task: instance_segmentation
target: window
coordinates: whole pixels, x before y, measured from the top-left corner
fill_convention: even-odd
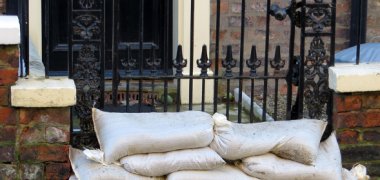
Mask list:
[[[164,63],[166,61],[171,72],[172,46],[172,1],[160,0],[145,0],[144,9],[144,60],[150,56],[150,50],[151,46],[155,46],[158,50],[156,56],[162,59],[166,57],[167,61],[162,60],[160,68],[164,70]],[[49,75],[67,75],[67,68],[68,64],[67,60],[68,42],[68,4],[66,0],[51,0],[49,6],[49,21],[44,23],[43,26],[47,27],[49,35],[49,39],[46,39],[46,43],[49,48],[43,59],[50,58]],[[133,58],[138,59],[138,48],[139,28],[138,24],[139,20],[139,1],[133,0],[120,0],[120,18],[119,16],[120,27],[119,52],[125,51],[128,44],[131,48]],[[113,13],[113,8],[112,0],[106,0],[105,19],[105,49],[106,53],[105,55],[106,69],[111,70],[112,49]],[[145,62],[142,62],[145,68]],[[44,0],[46,4],[48,0]]]

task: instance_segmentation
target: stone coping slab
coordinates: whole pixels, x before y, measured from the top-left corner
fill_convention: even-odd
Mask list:
[[[17,16],[13,16],[1,15],[0,18],[0,45],[9,45],[20,44],[20,26],[19,21]]]
[[[72,106],[76,104],[76,88],[73,80],[66,78],[60,78],[58,79],[19,79],[14,86],[11,87],[11,102],[12,106],[17,107],[65,107]]]
[[[349,64],[338,64],[334,67],[329,67],[329,88],[337,92],[342,93],[363,92],[367,92],[380,91],[380,64],[361,64],[357,65]]]

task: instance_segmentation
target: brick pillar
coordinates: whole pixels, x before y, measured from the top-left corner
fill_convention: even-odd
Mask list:
[[[380,176],[380,92],[365,92],[361,93],[342,93],[334,95],[335,102],[334,109],[334,125],[337,130],[338,140],[340,144],[343,162],[344,166],[347,168],[351,168],[354,163],[361,163],[367,166],[369,174],[372,176]]]
[[[18,140],[20,148],[19,154],[22,179],[67,179],[70,175],[70,164],[68,158],[68,154],[70,131],[70,108],[66,107],[61,108],[20,108],[19,125],[19,133]]]
[[[19,47],[19,35],[18,18],[9,16],[0,16],[0,180],[27,179],[68,179],[71,171],[68,157],[68,153],[70,133],[70,106],[75,105],[75,86],[73,80],[48,80],[40,79],[36,80],[23,78],[18,79]]]
[[[18,45],[0,45],[0,179],[12,179],[16,177],[17,171],[17,145],[16,141],[17,127],[17,121],[18,114],[16,110],[11,107],[9,99],[10,91],[10,86],[14,84],[17,80],[18,62],[19,53],[18,49]]]

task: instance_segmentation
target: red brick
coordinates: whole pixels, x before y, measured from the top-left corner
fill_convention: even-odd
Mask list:
[[[71,173],[71,165],[68,163],[50,163],[46,165],[45,174],[45,179],[51,180],[50,179],[54,180],[59,179],[67,179],[70,177]]]
[[[8,68],[18,68],[19,62],[19,49],[17,45],[10,45],[12,46],[6,45],[8,46],[0,46],[0,66]]]
[[[380,142],[380,131],[366,131],[364,132],[363,133],[363,140],[365,141],[376,142]]]
[[[31,122],[53,123],[56,123],[65,125],[69,125],[70,123],[70,109],[66,107],[64,108],[29,108],[21,109],[20,112],[20,123],[23,124],[27,124]]]
[[[333,120],[334,124],[334,128],[349,128],[358,127],[362,126],[362,114],[359,112],[346,112],[344,113],[340,113],[334,114]]]
[[[2,146],[4,147],[0,147],[0,162],[14,162],[15,160],[15,150],[14,146]]]
[[[220,11],[221,15],[223,13],[227,13],[229,9],[229,5],[228,1],[224,1],[222,0],[220,4]],[[212,15],[216,14],[217,9],[217,5],[216,3],[212,3],[211,5],[211,9]]]
[[[227,32],[227,30],[221,30],[219,33],[219,39],[224,39]],[[216,39],[216,31],[212,31],[212,32],[211,36],[212,34],[212,40],[215,41]]]
[[[16,138],[16,129],[17,131],[16,127],[2,127],[4,128],[0,128],[0,142],[9,141],[15,142]]]
[[[380,110],[368,110],[370,111],[366,111],[364,115],[363,123],[363,127],[380,127]]]
[[[68,145],[40,145],[36,146],[27,146],[21,147],[20,154],[20,160],[23,161],[30,161],[51,162],[68,162]]]
[[[43,176],[44,168],[43,164],[31,164],[27,163],[29,164],[23,164],[21,165],[21,169],[22,179],[29,179],[27,180],[36,179],[43,179]]]
[[[15,125],[16,123],[16,111],[14,109],[6,107],[0,107],[0,124],[5,125]]]
[[[335,99],[336,112],[343,112],[352,111],[356,111],[361,109],[361,96],[357,95],[337,95],[336,94]]]
[[[376,95],[372,95],[364,96],[363,99],[363,107],[367,109],[380,109],[380,94]]]
[[[45,137],[44,126],[40,125],[37,125],[33,127],[27,127],[23,128],[21,133],[20,140],[19,140],[22,145],[29,144],[45,142]]]
[[[351,130],[343,130],[345,131],[338,132],[337,135],[338,142],[341,144],[356,144],[358,142],[359,134],[357,131]]]
[[[8,106],[9,102],[9,92],[8,88],[2,87],[0,87],[0,106]]]
[[[0,86],[5,86],[12,85],[17,81],[18,77],[18,69],[0,69]]]
[[[45,137],[47,142],[52,143],[69,143],[70,135],[70,130],[69,126],[65,127],[47,127],[45,130]]]

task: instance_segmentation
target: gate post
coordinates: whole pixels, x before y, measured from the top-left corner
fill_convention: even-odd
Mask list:
[[[361,64],[359,65],[338,65],[329,69],[329,87],[334,91],[333,118],[333,125],[337,132],[338,142],[339,140],[342,155],[343,165],[347,168],[351,168],[354,163],[361,163],[367,166],[369,175],[374,176],[380,176],[380,90],[380,65],[376,64]]]

